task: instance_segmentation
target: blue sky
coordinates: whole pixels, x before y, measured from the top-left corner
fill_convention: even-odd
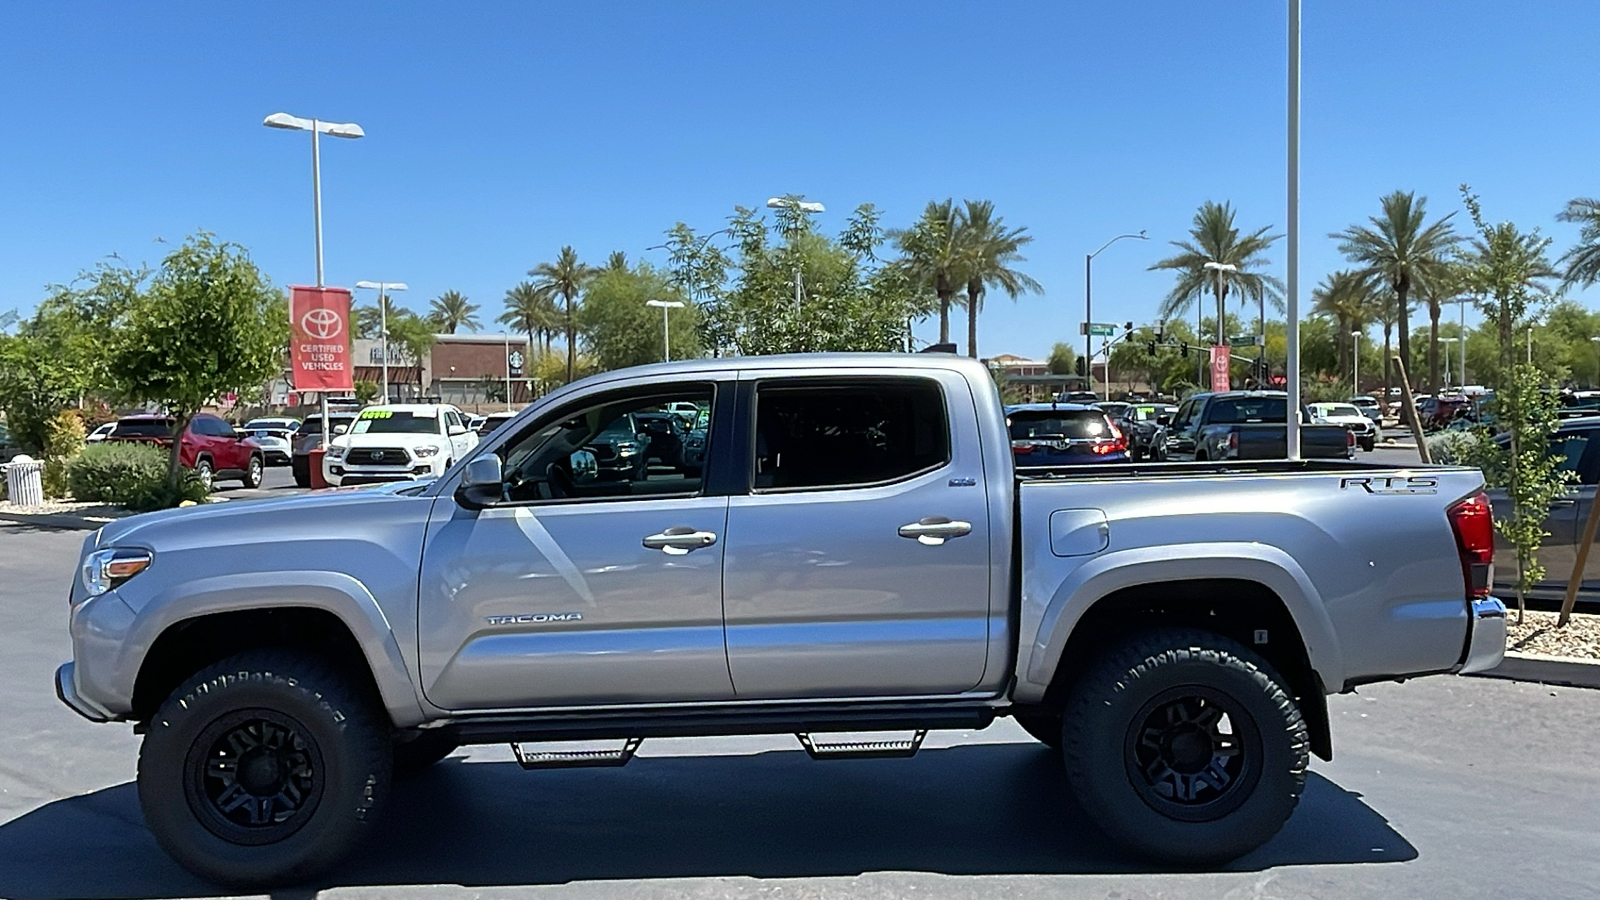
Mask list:
[[[506,289],[568,242],[594,262],[617,249],[636,259],[678,219],[704,231],[718,228],[734,206],[793,191],[829,205],[821,224],[834,229],[857,203],[877,203],[890,226],[908,223],[929,198],[986,198],[1036,237],[1025,268],[1046,290],[1015,303],[995,298],[981,321],[980,350],[1042,356],[1056,340],[1080,341],[1084,254],[1120,232],[1148,230],[1150,242],[1122,241],[1095,259],[1095,319],[1150,322],[1172,276],[1145,271],[1184,230],[1202,200],[1232,200],[1245,227],[1285,224],[1285,6],[1283,2],[840,3],[811,0],[803,4],[383,3],[8,3],[0,13],[0,310],[32,308],[45,289],[110,254],[156,263],[167,242],[202,228],[243,244],[278,284],[310,283],[313,269],[308,138],[259,125],[274,110],[362,124],[369,137],[323,145],[327,282],[349,286],[359,279],[408,281],[401,303],[419,309],[445,289],[461,290],[494,317]],[[1570,197],[1600,193],[1596,162],[1600,21],[1591,0],[1508,3],[1485,0],[1310,0],[1305,4],[1302,276],[1306,289],[1341,261],[1326,234],[1375,212],[1379,195],[1398,188],[1421,192],[1439,214],[1460,208],[1456,185],[1470,181],[1491,217],[1544,228],[1562,252],[1576,233],[1552,217]]]

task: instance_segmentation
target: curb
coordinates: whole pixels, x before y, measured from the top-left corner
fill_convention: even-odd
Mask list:
[[[63,529],[70,529],[94,531],[116,519],[109,517],[102,517],[93,519],[66,514],[26,514],[0,513],[0,521],[11,523]]]
[[[1531,655],[1507,651],[1503,663],[1493,669],[1482,672],[1470,673],[1472,677],[1484,677],[1583,688],[1600,689],[1600,661],[1575,658]]]

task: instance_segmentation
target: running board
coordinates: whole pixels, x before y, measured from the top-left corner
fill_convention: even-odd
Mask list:
[[[615,750],[562,750],[526,751],[520,743],[512,742],[511,747],[518,763],[525,770],[595,767],[621,767],[630,762],[643,738],[627,738],[622,747]]]
[[[797,733],[796,737],[813,760],[909,758],[917,754],[927,733],[927,729],[918,729],[909,740],[869,741],[830,744],[817,742],[810,733]]]

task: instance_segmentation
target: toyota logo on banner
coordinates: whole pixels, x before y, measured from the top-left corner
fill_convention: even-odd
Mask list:
[[[305,312],[301,319],[301,326],[309,336],[322,340],[327,340],[337,336],[343,331],[343,320],[335,310],[324,308],[314,308]]]

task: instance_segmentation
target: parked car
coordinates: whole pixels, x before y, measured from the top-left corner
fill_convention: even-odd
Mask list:
[[[433,479],[443,474],[453,463],[476,447],[479,437],[469,430],[459,410],[451,405],[429,404],[388,404],[368,407],[360,412],[347,432],[334,438],[323,457],[324,478],[330,486],[338,486]]]
[[[21,448],[12,437],[8,426],[4,423],[0,423],[0,464],[8,463],[16,456],[21,453]]]
[[[513,411],[506,411],[486,414],[474,429],[480,438],[488,436],[506,422],[515,418],[518,414]]]
[[[1128,402],[1118,401],[1101,401],[1090,404],[1104,411],[1113,422],[1119,422],[1130,405]]]
[[[1135,462],[1143,460],[1163,461],[1166,457],[1166,425],[1178,407],[1169,404],[1138,403],[1128,405],[1118,423],[1119,427],[1128,438],[1130,458]]]
[[[1384,415],[1384,411],[1380,403],[1375,397],[1368,395],[1362,395],[1351,398],[1349,402],[1380,427]]]
[[[485,422],[487,417],[483,415],[470,415],[463,413],[467,426],[472,432],[479,433]]]
[[[262,450],[266,461],[269,465],[289,465],[293,454],[293,438],[300,425],[300,420],[292,418],[267,417],[249,420],[242,428]]]
[[[1559,468],[1574,479],[1565,495],[1553,501],[1543,526],[1546,534],[1537,557],[1544,568],[1544,576],[1526,595],[1531,598],[1554,601],[1563,598],[1575,565],[1577,548],[1596,496],[1596,486],[1600,481],[1600,416],[1562,420],[1550,441],[1549,450],[1559,461]],[[1494,592],[1503,598],[1514,599],[1517,576],[1515,550],[1508,540],[1496,540],[1494,564]],[[1600,606],[1600,550],[1591,546],[1576,598],[1586,606]],[[1509,516],[1511,509],[1504,489],[1489,489],[1496,520]],[[1494,438],[1503,446],[1510,442],[1508,433]]]
[[[527,769],[627,764],[644,738],[789,732],[816,758],[911,757],[928,729],[980,729],[1005,715],[1063,755],[1060,774],[1013,767],[1014,789],[1047,797],[1064,814],[1139,854],[1190,869],[1234,859],[1268,842],[1296,809],[1311,757],[1333,753],[1326,696],[1366,684],[1496,667],[1505,652],[1505,606],[1488,595],[1492,532],[1476,469],[1303,461],[1014,470],[1009,429],[988,369],[975,359],[887,354],[703,359],[595,375],[544,398],[437,481],[121,518],[89,536],[73,569],[68,606],[73,651],[52,685],[63,703],[90,720],[134,723],[139,808],[158,845],[198,876],[239,886],[316,883],[380,823],[394,775],[432,765],[460,744],[506,743]],[[664,478],[619,487],[574,479],[566,465],[599,429],[621,415],[654,409],[662,393],[702,396],[713,411],[706,479]],[[909,736],[882,744],[830,741],[826,733],[893,730]],[[444,778],[426,789],[506,790],[501,779]],[[1362,841],[1363,822],[1322,821],[1331,841]],[[615,740],[608,750],[560,751],[538,741]],[[853,841],[902,840],[861,831]]]
[[[1062,403],[1070,403],[1091,404],[1096,403],[1099,399],[1099,395],[1092,391],[1062,391],[1055,397],[1056,401]]]
[[[1193,394],[1183,402],[1167,427],[1167,457],[1174,460],[1211,461],[1217,460],[1280,459],[1287,456],[1287,395],[1276,391],[1229,391]],[[1301,458],[1355,458],[1355,436],[1342,426],[1313,424],[1310,412],[1301,409]]]
[[[1020,468],[1030,468],[1129,461],[1128,439],[1111,420],[1105,411],[1096,406],[1057,403],[1017,405],[1005,408],[1006,420],[1015,465]]]
[[[1320,422],[1346,426],[1355,437],[1358,445],[1362,450],[1371,452],[1382,437],[1381,430],[1369,417],[1353,404],[1321,402],[1309,404],[1308,407],[1314,417]]]
[[[310,453],[322,445],[322,416],[312,415],[303,421],[292,440],[291,470],[297,487],[306,488],[311,486]],[[330,430],[335,437],[346,432],[354,422],[356,413],[347,411],[330,412],[328,417]]]
[[[1417,402],[1419,418],[1425,431],[1435,431],[1445,429],[1458,419],[1472,419],[1475,410],[1472,402],[1469,398],[1458,395],[1445,395],[1441,396],[1430,396]]]
[[[98,443],[107,439],[114,433],[116,426],[116,421],[101,424],[86,435],[85,439],[86,443]]]
[[[180,465],[194,471],[199,481],[210,491],[217,480],[238,480],[245,488],[258,488],[262,483],[265,466],[264,452],[248,436],[235,430],[226,420],[211,414],[202,413],[194,416],[182,436],[180,446]],[[110,441],[153,444],[165,448],[172,447],[175,419],[164,415],[135,415],[118,419]]]

